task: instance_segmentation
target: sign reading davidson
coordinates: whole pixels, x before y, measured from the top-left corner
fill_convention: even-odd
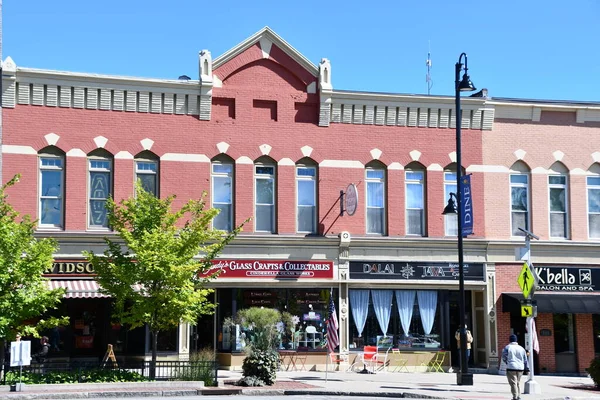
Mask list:
[[[80,260],[54,260],[52,267],[44,271],[44,276],[51,277],[56,277],[60,276],[64,277],[69,276],[75,276],[79,277],[86,276],[92,276],[96,274],[91,263],[85,260],[78,259]]]
[[[212,261],[213,265],[210,270],[199,276],[204,277],[209,276],[218,270],[222,270],[217,279],[238,278],[265,278],[288,279],[333,279],[333,261],[327,261],[266,260],[223,259],[217,259]]]

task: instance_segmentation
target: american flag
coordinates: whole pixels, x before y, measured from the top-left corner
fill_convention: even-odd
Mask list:
[[[339,345],[338,326],[338,322],[337,315],[333,298],[333,292],[330,292],[330,299],[329,306],[328,310],[329,314],[327,321],[327,343],[328,353],[332,353],[335,352],[335,348]]]

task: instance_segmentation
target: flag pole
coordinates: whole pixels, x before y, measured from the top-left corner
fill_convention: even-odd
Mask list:
[[[329,348],[330,350],[329,340],[331,339],[328,333],[327,338],[327,346],[326,367],[325,382],[327,385],[328,379],[328,367],[330,355],[330,353]],[[329,332],[328,325],[330,322],[330,317],[328,314],[328,317],[326,321],[326,331]],[[333,288],[330,288],[330,301],[331,303],[331,298],[333,294]]]

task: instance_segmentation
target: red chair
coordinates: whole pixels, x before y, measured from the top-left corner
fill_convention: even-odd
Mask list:
[[[389,350],[384,355],[378,353],[378,349],[377,346],[364,346],[363,353],[361,353],[355,362],[351,367],[352,370],[356,370],[353,367],[361,363],[363,364],[363,369],[356,372],[367,373],[375,373],[376,368],[378,370],[387,367],[387,357]],[[370,368],[371,371],[367,370]]]

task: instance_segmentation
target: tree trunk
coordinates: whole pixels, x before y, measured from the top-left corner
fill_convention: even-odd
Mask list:
[[[151,380],[155,380],[156,371],[157,351],[157,341],[158,331],[151,331],[152,349],[152,356],[150,368],[150,378]]]
[[[4,381],[4,377],[6,372],[7,372],[5,368],[5,361],[6,363],[5,356],[6,352],[5,349],[6,343],[7,343],[5,339],[0,339],[0,382]]]

